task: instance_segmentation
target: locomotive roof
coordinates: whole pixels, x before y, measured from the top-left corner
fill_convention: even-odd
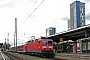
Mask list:
[[[42,38],[38,39],[33,39],[26,42],[34,42],[42,40],[46,40],[44,39],[48,40],[52,40],[53,39]]]

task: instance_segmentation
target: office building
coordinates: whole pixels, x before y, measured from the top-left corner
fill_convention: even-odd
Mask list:
[[[70,20],[68,20],[68,30],[70,30]]]
[[[78,28],[85,25],[85,3],[78,1],[76,1],[70,4],[70,22],[69,20],[70,24],[69,22],[70,26],[68,26],[68,29],[71,29]]]
[[[56,28],[52,27],[50,27],[46,29],[46,37],[52,35],[54,35],[56,32]]]

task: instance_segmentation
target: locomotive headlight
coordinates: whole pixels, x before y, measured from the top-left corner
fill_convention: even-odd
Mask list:
[[[46,46],[42,46],[42,50],[45,50]]]
[[[49,48],[53,48],[53,46],[49,46]]]
[[[42,48],[46,48],[46,46],[42,46]]]
[[[44,48],[41,49],[44,50]]]
[[[50,49],[53,50],[53,46],[49,46]]]

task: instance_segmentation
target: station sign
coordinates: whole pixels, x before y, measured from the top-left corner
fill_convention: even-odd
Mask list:
[[[60,41],[63,41],[63,38],[60,38]]]

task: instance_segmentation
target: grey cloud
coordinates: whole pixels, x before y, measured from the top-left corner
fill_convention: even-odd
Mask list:
[[[15,7],[14,3],[6,3],[2,5],[1,4],[0,8],[6,7],[13,8]]]
[[[90,2],[90,0],[83,0],[86,2]]]
[[[70,18],[68,17],[63,17],[62,20],[70,20]]]
[[[14,8],[19,5],[22,5],[20,6],[25,5],[32,3],[32,2],[36,0],[7,0],[9,1],[5,0],[0,0],[0,1],[4,1],[4,2],[0,7],[1,8],[5,7]]]
[[[90,20],[90,13],[89,13],[87,14],[86,15],[86,20]]]

